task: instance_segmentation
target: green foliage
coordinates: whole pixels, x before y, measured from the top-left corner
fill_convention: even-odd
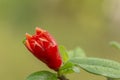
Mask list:
[[[56,74],[52,73],[48,71],[41,71],[33,73],[29,76],[28,76],[26,80],[57,80],[57,78]]]
[[[113,79],[114,78],[120,78],[120,63],[110,60],[103,59],[97,58],[87,58],[84,51],[80,48],[78,46],[76,49],[69,51],[67,51],[63,46],[59,48],[62,50],[60,50],[63,55],[63,57],[65,61],[65,62],[62,67],[61,67],[59,71],[61,75],[62,74],[66,74],[75,72],[79,72],[81,71],[77,68],[80,67],[85,70],[93,74],[95,74],[111,78]]]
[[[78,47],[73,50],[68,51],[69,58],[82,57],[86,57],[85,52],[79,47]]]
[[[59,49],[64,63],[68,61],[69,57],[66,49],[64,46],[59,46]]]
[[[59,73],[62,74],[66,74],[75,72],[78,73],[80,72],[79,68],[74,65],[74,64],[70,62],[67,62],[60,68]]]
[[[59,46],[60,52],[62,55],[63,61],[64,63],[62,67],[60,68],[59,73],[62,74],[66,74],[75,72],[78,73],[80,72],[80,69],[72,63],[67,60],[69,60],[73,58],[79,57],[82,58],[80,57],[85,57],[85,53],[84,52],[81,48],[77,47],[76,49],[69,51],[66,50],[64,46]]]
[[[59,48],[61,55],[63,59],[63,61],[64,63],[68,61],[70,59],[77,57],[86,57],[85,53],[82,49],[78,47],[73,50],[67,51],[65,47],[63,46],[59,46]]]
[[[114,47],[115,47],[115,48],[120,50],[120,44],[117,42],[113,41],[109,43],[111,44],[110,45]]]
[[[78,66],[91,73],[101,75],[106,77],[115,78],[120,78],[120,63],[110,60],[95,58],[74,58],[69,61],[71,62]]]

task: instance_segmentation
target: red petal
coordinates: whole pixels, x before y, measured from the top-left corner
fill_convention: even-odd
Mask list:
[[[38,27],[36,27],[36,33],[37,35],[44,32],[46,31]]]
[[[30,40],[32,37],[30,34],[26,33],[26,39]]]
[[[25,42],[25,47],[26,45],[27,49],[33,53],[33,51],[27,39]]]

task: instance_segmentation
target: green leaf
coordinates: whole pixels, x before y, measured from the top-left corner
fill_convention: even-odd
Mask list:
[[[60,74],[66,74],[75,72],[78,73],[80,72],[80,69],[74,65],[74,64],[70,62],[66,62],[60,69],[60,71],[59,69]]]
[[[110,60],[95,58],[74,58],[69,61],[71,62],[78,66],[91,73],[100,75],[111,78],[120,78],[120,63]]]
[[[48,71],[38,71],[40,72],[36,72],[27,77],[27,79],[25,80],[57,80],[57,78],[56,74],[52,73]]]
[[[71,59],[77,57],[86,57],[85,52],[80,48],[78,47],[74,50],[72,50],[68,52],[69,58]]]
[[[64,46],[59,46],[59,49],[62,56],[63,60],[64,63],[68,61],[69,58],[68,55],[67,51]]]
[[[116,48],[116,49],[120,49],[120,44],[117,42],[114,41],[110,42],[110,45]]]

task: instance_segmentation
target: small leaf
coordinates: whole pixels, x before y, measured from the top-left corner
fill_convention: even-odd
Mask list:
[[[56,74],[46,71],[38,71],[40,72],[36,72],[27,77],[27,79],[25,80],[57,80],[57,78]]]
[[[117,42],[114,41],[110,42],[110,45],[116,48],[116,49],[120,49],[120,44]]]
[[[85,52],[80,48],[78,47],[74,50],[72,50],[68,52],[69,58],[82,57],[86,57]]]
[[[64,63],[68,61],[69,58],[68,55],[67,51],[64,46],[59,46],[59,49],[62,56],[63,60]]]
[[[74,65],[74,64],[70,62],[66,62],[60,69],[60,71],[59,69],[60,74],[66,74],[75,72],[78,73],[80,72],[80,69]]]
[[[80,71],[80,70],[77,66],[73,66],[73,69],[72,70],[77,73],[81,72]]]
[[[120,78],[120,63],[110,60],[95,58],[73,58],[75,59],[71,59],[70,62],[71,62],[82,68],[87,71],[91,73],[101,75],[106,77],[115,78]]]

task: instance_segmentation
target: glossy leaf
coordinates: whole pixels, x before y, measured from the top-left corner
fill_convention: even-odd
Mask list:
[[[57,80],[57,78],[56,74],[52,73],[48,71],[38,71],[40,72],[36,72],[27,77],[27,79],[25,80]]]
[[[91,73],[100,75],[112,78],[120,78],[120,63],[110,60],[95,58],[73,58],[75,59],[71,59],[70,62],[71,62],[78,66]]]

